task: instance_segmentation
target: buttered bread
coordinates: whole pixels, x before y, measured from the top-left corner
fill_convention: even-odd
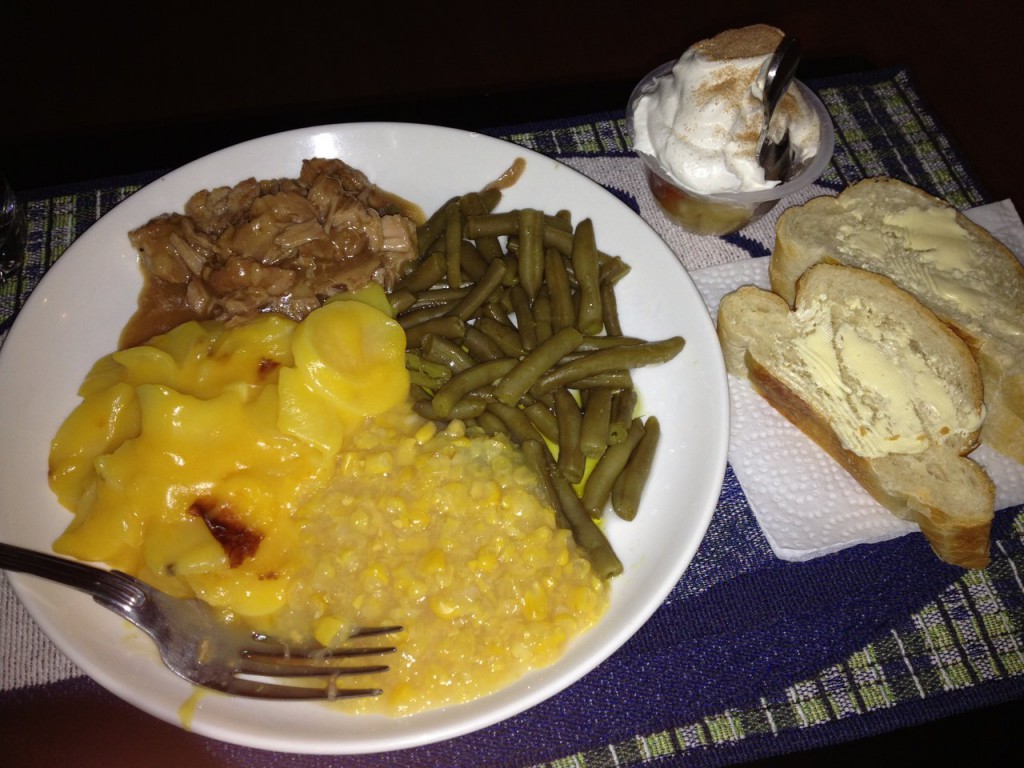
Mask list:
[[[878,502],[898,516],[917,523],[940,559],[965,567],[984,567],[989,561],[989,536],[994,506],[994,486],[984,470],[966,455],[976,447],[986,414],[980,370],[968,346],[927,308],[888,278],[860,269],[830,263],[812,266],[796,283],[792,307],[778,294],[747,285],[725,296],[719,307],[718,330],[729,373],[748,379],[763,397],[842,465]]]
[[[986,230],[970,221],[948,204],[912,186],[893,179],[879,178],[859,182],[835,197],[820,197],[786,211],[777,221],[776,242],[769,269],[771,288],[788,302],[794,301],[797,281],[810,266],[821,262],[847,264],[887,276],[934,312],[967,342],[981,369],[987,412],[981,440],[1006,455],[1024,464],[1024,269],[1018,259]]]

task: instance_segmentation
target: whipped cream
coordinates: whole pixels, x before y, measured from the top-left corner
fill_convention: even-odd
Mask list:
[[[766,179],[756,157],[756,146],[763,122],[763,85],[768,62],[783,33],[763,24],[730,31],[692,45],[665,76],[636,102],[633,115],[634,149],[656,158],[669,176],[685,189],[700,194],[758,191],[776,186],[780,182]],[[772,120],[771,137],[778,140],[788,128],[798,164],[815,156],[821,136],[817,114],[792,84]]]

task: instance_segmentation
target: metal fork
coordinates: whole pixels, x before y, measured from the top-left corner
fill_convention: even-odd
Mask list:
[[[0,542],[0,568],[30,574],[70,586],[90,594],[96,602],[128,620],[152,638],[166,667],[193,684],[235,695],[266,699],[329,700],[381,695],[381,688],[340,688],[338,677],[386,672],[387,665],[343,666],[338,661],[395,652],[395,647],[357,646],[340,649],[294,647],[222,622],[213,608],[201,600],[174,598],[120,571],[105,569]],[[353,639],[397,633],[402,626],[357,629],[349,637]],[[288,678],[300,678],[305,684],[286,684]]]

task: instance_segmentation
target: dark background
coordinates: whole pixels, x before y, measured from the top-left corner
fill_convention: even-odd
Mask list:
[[[690,43],[729,27],[762,21],[772,23],[801,38],[805,54],[800,76],[806,78],[879,67],[906,66],[915,85],[992,199],[1010,198],[1024,212],[1020,185],[1024,34],[1020,9],[1000,0],[806,1],[775,2],[654,0],[626,3],[529,3],[440,2],[415,4],[278,2],[274,4],[221,2],[132,5],[8,2],[0,13],[0,61],[3,95],[0,111],[0,169],[19,190],[121,174],[169,169],[238,141],[294,127],[357,120],[400,120],[479,129],[584,113],[622,109],[635,82],[648,70],[679,55]],[[908,754],[937,766],[960,764],[968,754],[984,764],[1015,749],[1024,720],[1024,703],[1013,702],[930,725],[765,763],[775,765],[859,764]],[[160,744],[175,732],[133,710],[120,716],[130,732]],[[74,729],[83,758],[103,739],[101,722],[80,712],[82,727]],[[47,712],[23,713],[24,722],[46,727]],[[6,727],[17,728],[18,713],[5,713]]]
[[[730,27],[765,20],[801,37],[806,55],[802,76],[869,67],[903,66],[994,198],[1010,197],[1024,211],[1019,189],[1023,28],[1019,7],[1004,0],[886,0],[690,1],[662,0],[623,3],[551,2],[313,3],[297,0],[268,4],[207,1],[202,3],[112,5],[9,2],[0,14],[0,58],[4,95],[0,116],[0,167],[20,188],[126,172],[170,168],[243,139],[293,127],[362,119],[396,119],[473,128],[494,127],[546,117],[622,108],[634,83],[648,70],[679,55],[691,42]]]

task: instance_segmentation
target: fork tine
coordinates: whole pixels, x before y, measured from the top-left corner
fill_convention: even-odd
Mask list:
[[[241,649],[236,668],[238,673],[274,677],[331,677],[378,673],[388,671],[389,667],[383,664],[355,666],[342,666],[337,662],[375,655],[383,655],[397,652],[395,646],[360,646],[331,649],[323,647],[294,647],[267,639],[262,639],[255,644]],[[401,631],[403,627],[373,627],[357,629],[350,634],[350,638],[374,637]]]
[[[263,657],[277,659],[323,660],[348,658],[368,655],[394,653],[397,649],[392,646],[381,647],[377,646],[359,646],[330,649],[322,646],[310,647],[296,647],[260,635],[256,635],[254,643],[242,649],[242,654],[250,658]],[[349,634],[349,640],[396,633],[405,630],[400,626],[357,628]]]
[[[372,627],[359,627],[354,629],[350,635],[350,639],[354,639],[363,637],[378,636],[386,634],[392,634],[402,632],[405,628],[401,626],[395,625],[394,626]]]
[[[374,646],[332,649],[320,648],[291,648],[287,646],[264,648],[259,646],[242,649],[242,655],[247,658],[261,658],[277,660],[294,660],[294,663],[307,662],[327,662],[333,660],[362,657],[363,656],[388,654],[396,652],[396,646]]]
[[[377,696],[383,692],[381,688],[339,688],[336,681],[341,677],[381,673],[390,670],[387,665],[340,666],[337,662],[349,659],[397,652],[395,647],[366,646],[362,647],[330,649],[322,647],[293,647],[271,640],[260,640],[254,645],[241,649],[235,675],[229,683],[228,692],[237,695],[267,699],[292,700],[333,700]],[[357,629],[350,637],[372,637],[402,631],[401,626]],[[324,683],[317,685],[290,685],[268,679],[254,679],[245,675],[267,678],[288,678],[321,679]]]
[[[243,656],[238,666],[238,671],[245,674],[262,675],[276,677],[323,677],[339,675],[349,676],[353,675],[377,673],[388,671],[390,666],[384,665],[344,666],[334,666],[327,663],[320,665],[299,661],[294,662],[280,658],[257,658],[249,656]]]
[[[229,683],[225,692],[230,694],[263,699],[294,700],[337,700],[377,696],[381,695],[383,691],[379,688],[337,688],[333,677],[323,686],[296,686],[256,680],[236,676]]]

